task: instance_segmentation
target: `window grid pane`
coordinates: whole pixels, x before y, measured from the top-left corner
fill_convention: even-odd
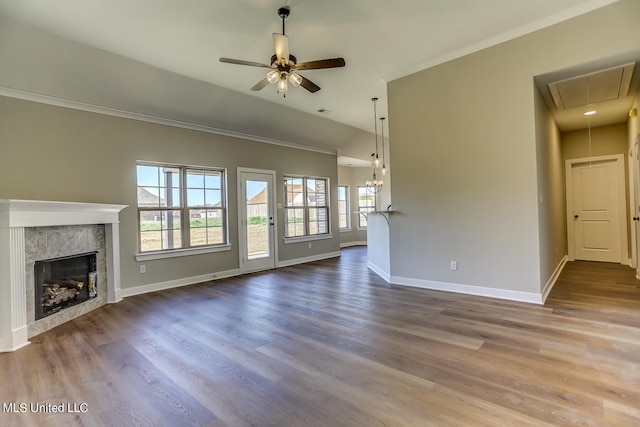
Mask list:
[[[309,208],[309,235],[315,235],[324,234],[328,233],[328,213],[327,208]]]
[[[304,206],[305,204],[303,186],[303,178],[286,178],[285,181],[285,206]]]
[[[138,207],[152,207],[159,208],[163,207],[170,208],[180,208],[182,204],[180,190],[180,169],[173,167],[167,167],[143,165],[137,165],[137,181]]]
[[[181,248],[182,247],[181,218],[181,210],[167,210],[165,211],[144,211],[140,212],[140,243],[142,251],[152,251]]]
[[[224,243],[223,236],[224,236],[223,221],[223,213],[221,209],[190,209],[189,214],[190,240],[190,246],[200,246]]]
[[[305,230],[304,209],[300,208],[286,208],[284,222],[285,220],[285,237],[299,237],[305,235]]]

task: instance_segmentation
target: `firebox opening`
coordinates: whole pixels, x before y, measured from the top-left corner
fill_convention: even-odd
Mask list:
[[[55,313],[63,309],[89,300],[97,296],[97,277],[96,258],[97,252],[89,252],[75,255],[38,261],[35,262],[35,319],[37,320]]]

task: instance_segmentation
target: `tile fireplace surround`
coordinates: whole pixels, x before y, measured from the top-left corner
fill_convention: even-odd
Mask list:
[[[48,227],[104,224],[106,255],[106,303],[113,303],[121,301],[119,233],[119,212],[127,206],[106,204],[20,200],[0,200],[0,352],[14,351],[28,344],[29,333],[27,307],[33,305],[27,302],[27,286],[33,286],[32,280],[27,280],[25,229],[35,227]]]

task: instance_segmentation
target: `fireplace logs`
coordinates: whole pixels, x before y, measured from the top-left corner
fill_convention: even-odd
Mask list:
[[[74,300],[76,299],[85,283],[70,279],[64,279],[62,280],[48,280],[43,283],[42,304],[45,307],[54,307],[63,303]]]
[[[97,252],[77,254],[58,258],[36,261],[34,265],[35,305],[35,319],[37,320],[61,310],[86,301],[97,296],[96,273]]]

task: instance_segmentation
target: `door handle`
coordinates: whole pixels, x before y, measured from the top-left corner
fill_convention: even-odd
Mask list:
[[[638,221],[640,221],[640,217],[636,217],[638,216],[634,217],[633,216],[633,220],[637,222]]]
[[[274,217],[269,217],[269,225],[272,226],[274,225],[273,218]]]
[[[574,217],[574,219],[578,219],[579,217],[579,215],[575,214]]]

